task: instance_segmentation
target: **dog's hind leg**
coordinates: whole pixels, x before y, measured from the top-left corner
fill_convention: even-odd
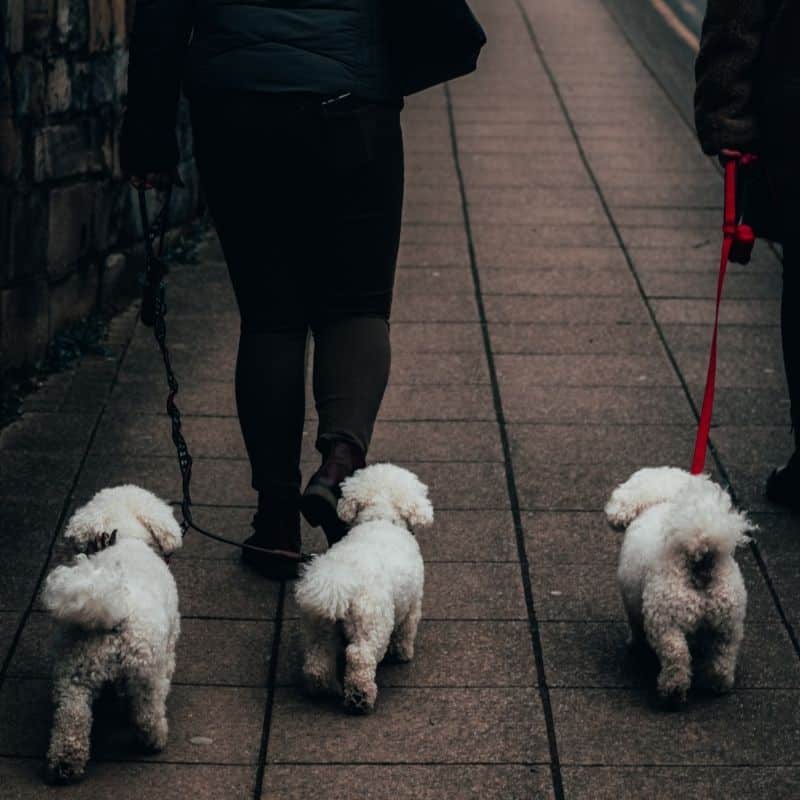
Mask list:
[[[156,752],[161,750],[166,746],[168,735],[168,725],[166,713],[166,701],[170,686],[169,680],[164,673],[153,676],[142,676],[129,680],[129,688],[132,718],[141,742],[147,749]]]
[[[340,695],[342,690],[338,675],[338,655],[342,647],[341,635],[335,623],[321,620],[312,620],[303,618],[303,629],[304,650],[302,672],[305,688],[311,694],[330,693]]]
[[[47,757],[47,772],[50,780],[59,783],[69,783],[79,780],[83,777],[90,754],[90,737],[93,717],[92,708],[95,692],[92,686],[74,682],[71,674],[56,677],[53,693],[55,708]]]
[[[377,698],[377,685],[375,679],[377,665],[388,649],[393,626],[392,620],[383,616],[366,616],[348,619],[345,624],[345,631],[349,642],[345,651],[346,663],[345,667],[344,694],[345,706],[354,713],[367,713],[373,709]]]
[[[681,703],[685,702],[691,683],[692,675],[690,650],[684,633],[679,628],[669,628],[654,634],[653,630],[648,630],[648,638],[659,659],[660,665],[660,671],[657,685],[659,694],[662,699],[671,703]]]
[[[740,623],[731,630],[715,632],[705,661],[702,668],[703,683],[716,693],[723,694],[732,690],[734,685],[736,665],[740,646],[743,636],[743,627]]]
[[[422,613],[422,603],[421,598],[417,598],[409,612],[396,626],[392,634],[390,646],[390,652],[392,656],[401,661],[412,661],[414,654],[414,647],[418,626]]]

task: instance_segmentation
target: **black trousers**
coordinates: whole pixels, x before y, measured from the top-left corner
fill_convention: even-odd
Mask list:
[[[323,105],[319,96],[229,92],[190,100],[195,158],[208,204],[221,243],[241,315],[241,332],[236,371],[236,395],[239,418],[261,504],[294,499],[300,488],[300,456],[305,413],[305,359],[309,330],[314,338],[313,388],[319,422],[316,445],[323,454],[331,441],[348,440],[367,452],[390,369],[389,323],[403,199],[403,152],[399,109],[350,99]]]
[[[796,448],[800,449],[800,245],[800,241],[788,241],[784,247],[783,287],[781,310],[781,326],[784,363],[791,406],[791,416]]]

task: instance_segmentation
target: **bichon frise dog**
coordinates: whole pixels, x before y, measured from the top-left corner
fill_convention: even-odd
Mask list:
[[[175,649],[180,627],[177,587],[164,559],[182,545],[181,530],[168,504],[137,486],[128,485],[104,489],[71,517],[63,537],[80,552],[72,564],[55,568],[46,579],[42,600],[44,606],[62,625],[61,640],[54,670],[54,718],[47,758],[48,775],[52,781],[67,782],[82,778],[89,757],[93,701],[105,685],[112,684],[129,698],[133,720],[142,743],[150,750],[161,750],[167,742],[166,701],[175,664]]]
[[[358,471],[341,483],[342,496],[337,509],[341,519],[354,525],[347,536],[322,555],[315,557],[305,569],[295,591],[302,614],[304,641],[303,675],[307,689],[313,693],[326,692],[344,696],[345,707],[354,712],[367,712],[373,708],[377,699],[376,670],[387,651],[400,660],[407,661],[413,658],[416,633],[421,614],[424,579],[424,565],[419,546],[410,529],[433,522],[433,509],[427,495],[427,487],[411,472],[390,464],[376,464]],[[343,653],[345,679],[340,683],[338,667]]]
[[[744,514],[734,509],[729,494],[705,475],[692,475],[678,468],[643,468],[614,491],[604,511],[613,527],[627,529],[620,554],[618,581],[631,628],[631,643],[647,642],[659,659],[658,693],[663,700],[675,703],[685,701],[691,684],[693,657],[698,682],[719,693],[732,690],[738,653],[743,636],[747,594],[740,570],[733,556],[736,547],[750,541],[745,532],[755,529]]]

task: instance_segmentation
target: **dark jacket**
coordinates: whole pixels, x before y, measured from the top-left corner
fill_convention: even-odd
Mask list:
[[[795,196],[800,174],[800,150],[796,147],[800,137],[800,3],[795,0],[709,0],[696,67],[695,115],[697,132],[704,152],[715,156],[724,148],[758,153],[766,169],[774,204],[780,212],[792,215],[800,205]]]
[[[348,92],[368,100],[396,102],[390,86],[381,0],[137,0],[130,44],[127,108],[121,134],[120,161],[125,173],[168,170],[179,162],[175,132],[176,113],[181,84],[189,98],[214,89],[239,89],[269,92],[311,92],[331,97]]]
[[[769,22],[767,0],[709,0],[702,30],[700,49],[695,66],[696,83],[695,102],[696,127],[702,148],[708,155],[717,155],[722,148],[752,150],[758,140],[759,132],[757,108],[758,103],[755,93],[763,37]]]

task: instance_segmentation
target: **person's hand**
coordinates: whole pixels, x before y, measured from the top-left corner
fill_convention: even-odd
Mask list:
[[[177,167],[171,170],[158,172],[150,172],[143,175],[133,175],[129,176],[130,183],[138,190],[141,186],[145,189],[155,189],[158,191],[165,191],[169,186],[174,185],[181,187],[185,185],[180,177]]]

